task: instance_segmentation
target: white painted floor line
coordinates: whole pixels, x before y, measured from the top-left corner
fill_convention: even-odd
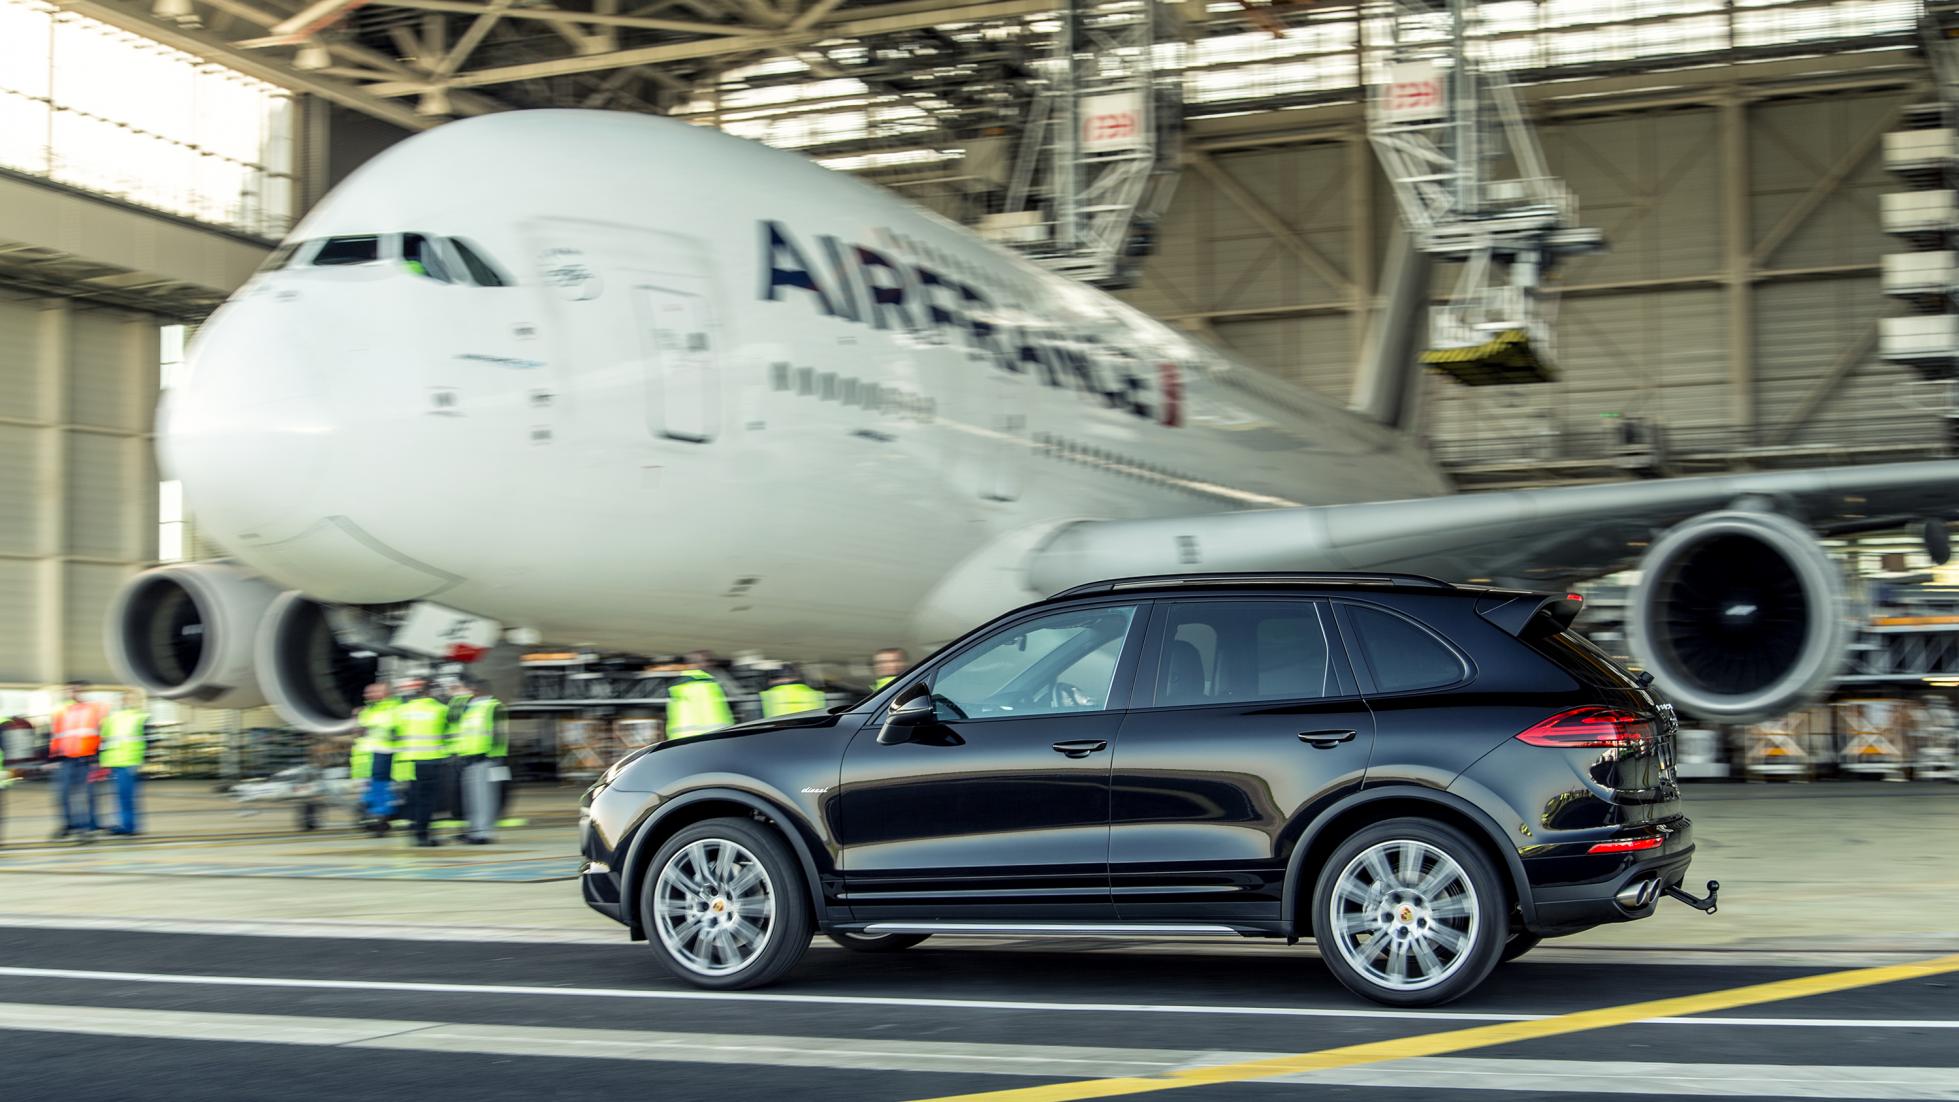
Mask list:
[[[459,935],[454,925],[353,919],[287,919],[179,918],[0,912],[0,928],[52,929],[200,935],[457,943]],[[1959,950],[1959,940],[1937,946],[1879,950],[1830,950],[1706,948],[1668,949],[1546,945],[1532,952],[1525,965],[1622,963],[1704,967],[1773,966],[1841,968],[1881,965]],[[930,943],[933,948],[1170,956],[1217,955],[1312,959],[1318,955],[1310,941],[1292,947],[1257,939],[1186,939],[1173,942],[1119,939],[1063,943],[1036,938],[1014,940],[940,937]],[[599,929],[485,925],[469,927],[470,944],[549,944],[623,947],[629,945],[624,928],[608,923]],[[817,938],[812,947],[819,951],[840,951],[825,938]]]
[[[981,1010],[1374,1019],[1452,1022],[1502,1022],[1533,1021],[1558,1016],[1550,1013],[1494,1013],[1369,1009],[956,999],[922,997],[705,991],[684,989],[635,989],[206,975],[0,966],[0,977],[39,978],[180,985],[403,992],[416,993],[634,999],[664,1001],[741,1002],[816,1005],[850,1005]],[[1748,1018],[1708,1016],[1651,1018],[1635,1024],[1902,1029],[1959,1029],[1959,1020],[1827,1018]]]
[[[947,1073],[1082,1078],[1154,1076],[1179,1069],[1275,1058],[1285,1053],[1154,1049],[574,1028],[378,1019],[219,1013],[0,1002],[0,1029],[201,1042],[227,1042],[525,1057],[628,1060],[674,1063],[817,1068],[871,1072]],[[1788,1097],[1959,1101],[1959,1080],[1951,1067],[1911,1067],[1633,1062],[1444,1057],[1411,1059],[1273,1078],[1272,1083],[1380,1087],[1425,1091],[1450,1088],[1519,1091],[1714,1096],[1774,1095]]]

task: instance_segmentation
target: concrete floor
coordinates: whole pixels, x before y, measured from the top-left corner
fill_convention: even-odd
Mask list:
[[[396,839],[375,841],[337,826],[311,835],[292,834],[289,810],[274,807],[247,817],[204,785],[156,785],[150,795],[152,836],[134,840],[106,839],[90,846],[46,842],[51,821],[46,787],[16,785],[5,793],[9,844],[0,850],[0,924],[71,918],[166,930],[178,923],[358,924],[393,935],[447,936],[457,914],[467,914],[479,935],[521,940],[615,940],[619,928],[581,905],[575,886],[575,791],[529,788],[515,805],[534,825],[504,832],[497,846],[412,850]],[[1959,785],[1860,782],[1810,785],[1699,785],[1686,794],[1699,848],[1689,886],[1714,878],[1723,883],[1721,910],[1712,917],[1669,902],[1648,920],[1600,928],[1547,946],[1565,950],[1640,948],[1876,952],[1952,952],[1959,943]]]
[[[0,850],[0,1094],[38,1099],[337,1102],[354,1092],[520,1102],[649,1093],[680,1102],[721,1102],[764,1095],[859,1102],[1008,1091],[1007,1099],[1065,1100],[1170,1088],[1186,1099],[1435,1095],[1510,1102],[1625,1096],[1959,1100],[1959,956],[1920,963],[1959,948],[1959,787],[1879,784],[1696,787],[1687,794],[1701,848],[1694,879],[1720,878],[1725,902],[1715,917],[1668,903],[1657,917],[1553,942],[1502,968],[1465,999],[1435,1011],[1385,1010],[1345,993],[1306,945],[1239,939],[1175,942],[937,939],[898,955],[848,953],[822,938],[780,986],[757,992],[705,992],[680,983],[577,898],[571,792],[524,792],[518,806],[536,825],[505,832],[496,846],[417,849],[336,829],[296,836],[284,810],[245,818],[203,787],[153,792],[153,836],[85,845],[47,842],[46,789],[9,792],[15,843]],[[1174,1079],[1280,1059],[1301,1071],[1199,1085]]]

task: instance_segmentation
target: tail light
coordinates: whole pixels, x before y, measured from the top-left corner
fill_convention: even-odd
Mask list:
[[[1530,745],[1563,748],[1621,748],[1645,745],[1655,738],[1656,730],[1653,721],[1627,711],[1599,706],[1584,706],[1556,714],[1519,733],[1516,737]]]
[[[1597,843],[1589,848],[1588,853],[1595,854],[1634,852],[1657,848],[1663,844],[1664,839],[1660,837],[1646,837],[1648,838],[1626,839]]]

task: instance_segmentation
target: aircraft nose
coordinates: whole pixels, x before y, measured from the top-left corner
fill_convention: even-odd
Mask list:
[[[326,395],[319,354],[296,328],[297,311],[263,297],[230,303],[202,327],[188,354],[186,379],[168,395],[159,416],[159,458],[166,475],[182,481],[186,500],[204,530],[225,544],[239,538],[268,542],[288,537],[322,515],[317,497],[335,441],[336,419]]]

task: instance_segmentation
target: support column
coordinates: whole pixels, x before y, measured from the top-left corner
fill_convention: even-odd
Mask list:
[[[296,200],[293,219],[295,223],[323,198],[330,186],[331,108],[327,102],[315,96],[301,95],[295,98],[296,122],[295,172],[297,177]]]
[[[65,299],[43,302],[34,355],[40,401],[37,417],[43,426],[37,492],[40,581],[34,637],[38,680],[44,685],[58,685],[66,678],[65,655],[66,568],[70,551],[67,519],[68,484],[68,447],[72,424],[70,382],[66,369],[73,309]]]
[[[1373,151],[1363,130],[1357,130],[1348,138],[1348,186],[1350,235],[1348,268],[1353,306],[1351,317],[1352,347],[1357,350],[1365,346],[1373,300],[1375,285],[1373,167]]]
[[[1749,445],[1757,442],[1758,420],[1753,333],[1755,312],[1753,307],[1754,253],[1751,220],[1751,192],[1748,159],[1747,104],[1738,96],[1731,95],[1720,104],[1720,125],[1722,152],[1722,223],[1727,299],[1728,357],[1732,419]]]

